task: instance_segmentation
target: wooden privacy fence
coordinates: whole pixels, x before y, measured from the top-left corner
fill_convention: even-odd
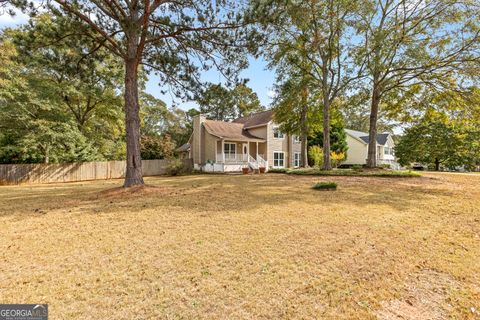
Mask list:
[[[107,179],[123,178],[125,175],[126,165],[125,161],[105,161],[103,162],[66,163],[62,164],[8,164],[0,165],[0,185],[13,185],[23,183],[44,183],[67,182]],[[142,160],[142,168],[144,176],[152,176],[165,174],[170,160],[161,159],[163,160]],[[182,159],[184,167],[189,169],[193,167],[193,163],[191,159]]]

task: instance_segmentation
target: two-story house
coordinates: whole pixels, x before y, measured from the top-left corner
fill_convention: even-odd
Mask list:
[[[273,111],[268,110],[237,119],[231,122],[209,120],[200,114],[193,118],[193,132],[188,143],[177,149],[181,157],[193,159],[194,169],[209,172],[235,172],[247,167],[253,170],[263,167],[267,170],[273,168],[292,168],[301,166],[302,162],[301,155],[301,143],[297,136],[286,134],[280,131],[279,125],[273,122]],[[368,148],[369,137],[367,133],[346,129],[348,149],[347,157],[343,164],[350,165],[362,165],[366,163]],[[394,170],[400,167],[396,160],[394,153],[394,142],[391,134],[387,133],[377,134],[377,164],[389,164]]]
[[[263,167],[267,169],[272,168],[282,168],[297,167],[301,165],[301,143],[297,137],[285,134],[279,130],[279,126],[272,121],[273,112],[268,110],[237,119],[231,122],[208,120],[202,115],[197,115],[193,120],[193,132],[188,143],[177,149],[184,157],[193,158],[194,169],[205,171],[228,172],[240,171],[246,166],[253,170]]]

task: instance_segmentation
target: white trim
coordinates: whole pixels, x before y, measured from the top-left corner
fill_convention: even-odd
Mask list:
[[[246,152],[247,156],[247,160],[248,158],[249,153],[250,155],[249,149],[249,145],[250,143],[248,142],[244,143],[246,142],[242,142],[242,154],[245,154],[244,151],[245,144],[247,147],[247,154]]]
[[[260,127],[266,126],[270,123],[263,123],[265,124],[261,124],[253,126],[244,127],[244,129],[252,129]]]
[[[225,145],[229,144],[231,148],[231,144],[232,145],[236,146],[234,148],[234,158],[236,158],[237,152],[237,143],[233,142],[227,142],[229,141],[225,142],[224,141],[223,149],[224,159],[229,157],[230,159],[231,157],[230,155],[233,153],[229,152],[229,156],[228,157],[224,156],[226,155],[225,150]],[[230,151],[231,151],[230,147],[229,150]]]
[[[297,135],[293,135],[292,139],[294,144],[298,144],[301,143],[300,137]]]
[[[225,142],[222,138],[222,162],[225,163],[225,155],[224,148]]]
[[[275,168],[285,168],[285,152],[283,151],[273,151],[272,167]],[[275,153],[279,153],[280,155],[280,152],[283,156],[283,160],[282,158],[283,164],[282,166],[275,166]],[[280,161],[279,159],[278,161]]]

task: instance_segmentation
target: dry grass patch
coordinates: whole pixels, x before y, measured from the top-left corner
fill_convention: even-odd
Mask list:
[[[480,307],[480,179],[475,176],[435,175],[411,179],[392,179],[368,177],[315,177],[271,174],[240,176],[207,175],[145,179],[151,187],[128,192],[116,189],[122,181],[102,181],[83,183],[6,187],[0,187],[0,300],[4,303],[48,303],[52,319],[283,319],[393,319],[397,316],[431,319],[478,319]],[[318,192],[311,189],[312,183],[327,180],[337,182],[340,188],[335,192]]]

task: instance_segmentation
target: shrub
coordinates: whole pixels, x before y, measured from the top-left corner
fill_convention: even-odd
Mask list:
[[[337,183],[333,182],[317,182],[312,188],[316,190],[336,190],[337,186]]]
[[[287,173],[287,169],[283,168],[273,168],[268,171],[270,173]]]
[[[319,146],[311,146],[308,151],[308,156],[311,160],[313,162],[314,166],[315,167],[319,168],[323,166],[323,149]]]
[[[146,160],[159,159],[167,159],[172,157],[174,152],[174,145],[169,135],[159,136],[153,136],[143,135],[140,140],[141,144],[141,155],[142,159]]]
[[[352,170],[361,172],[362,170],[363,172],[363,167],[364,166],[360,165],[356,164],[358,165],[353,165],[351,168]]]
[[[169,175],[174,176],[178,175],[183,172],[184,167],[183,162],[179,159],[171,159],[166,169],[166,173]]]
[[[331,163],[334,168],[336,168],[344,161],[346,157],[345,153],[341,152],[338,153],[333,151],[332,153],[331,151]]]
[[[380,167],[384,169],[391,169],[391,165],[389,164],[381,164]]]

